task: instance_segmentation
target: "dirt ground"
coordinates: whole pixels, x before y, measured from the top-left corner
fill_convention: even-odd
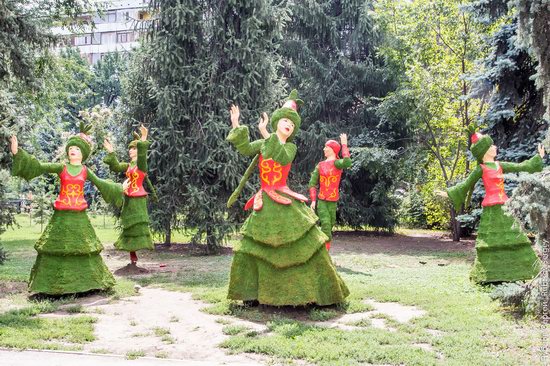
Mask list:
[[[453,242],[451,238],[446,234],[417,232],[411,232],[406,235],[401,234],[387,235],[383,235],[366,232],[352,232],[340,231],[333,234],[334,239],[331,249],[335,254],[343,253],[386,254],[391,253],[400,254],[440,252],[458,252],[473,253],[475,246],[475,239],[471,238],[461,239],[461,242]]]
[[[269,332],[265,322],[254,322],[234,317],[213,315],[200,311],[209,304],[193,299],[190,293],[176,292],[163,289],[136,286],[137,296],[116,300],[97,294],[76,299],[76,303],[82,305],[83,311],[97,318],[95,329],[96,340],[85,345],[83,351],[96,354],[107,354],[126,355],[133,352],[139,352],[146,356],[195,361],[210,361],[214,364],[232,364],[253,365],[274,364],[268,357],[251,354],[229,355],[218,345],[230,336],[223,334],[223,327],[229,325],[242,326],[259,333]],[[337,254],[425,254],[447,252],[462,252],[473,256],[474,240],[467,240],[457,243],[442,235],[431,233],[415,233],[404,235],[368,235],[346,232],[336,232],[330,252]],[[128,267],[129,258],[127,253],[117,251],[109,245],[102,254],[111,270],[119,276],[130,276],[179,271],[182,265],[179,256],[206,255],[201,247],[185,244],[177,244],[170,247],[160,245],[154,253],[140,252],[139,269]],[[353,330],[357,328],[354,324],[361,320],[369,321],[376,327],[392,331],[378,315],[385,315],[399,322],[405,323],[424,314],[424,310],[395,303],[378,303],[370,299],[365,299],[373,310],[361,313],[345,314],[332,320],[312,322],[307,319],[308,310],[260,307],[267,315],[278,315],[329,327],[334,327],[345,330]],[[41,315],[47,317],[68,317],[81,315],[65,311],[63,306],[55,313]],[[21,283],[4,283],[1,292],[20,292]],[[231,248],[224,248],[221,255],[231,255]],[[430,345],[418,344],[421,349]],[[74,302],[65,307],[74,306]]]
[[[442,252],[448,252],[463,253],[473,259],[475,255],[475,238],[464,238],[459,242],[453,242],[448,234],[433,232],[409,232],[405,235],[401,234],[388,235],[364,232],[336,231],[333,235],[331,253],[336,254],[393,254],[397,255],[418,254],[426,255],[432,253],[436,255]],[[144,251],[139,253],[140,258],[139,267],[145,270],[145,273],[124,267],[130,262],[127,254],[116,250],[112,247],[107,247],[102,253],[106,260],[109,267],[115,274],[123,276],[130,275],[130,276],[151,273],[174,272],[180,270],[177,256],[199,256],[206,255],[205,246],[175,243],[169,247],[162,244],[156,246],[155,253],[167,253],[173,258],[160,262],[153,260],[151,254]],[[232,249],[224,246],[221,250],[221,255],[232,255]]]

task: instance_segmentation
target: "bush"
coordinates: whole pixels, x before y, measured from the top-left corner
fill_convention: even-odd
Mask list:
[[[2,248],[4,247],[0,247],[0,265],[4,264],[4,263],[7,259],[7,252]]]
[[[506,306],[510,306],[519,308],[523,308],[525,298],[527,291],[527,286],[521,284],[515,283],[502,283],[502,284],[495,286],[493,290],[490,295],[491,299],[496,300],[500,300],[501,303]]]
[[[460,223],[461,231],[461,236],[469,236],[473,234],[477,229],[480,220],[482,209],[474,209],[469,213],[457,216],[457,219]]]
[[[410,228],[422,229],[427,228],[427,222],[425,212],[425,208],[424,201],[421,194],[418,191],[414,190],[409,193],[403,198],[401,208],[399,211],[399,219],[400,225],[405,227]]]

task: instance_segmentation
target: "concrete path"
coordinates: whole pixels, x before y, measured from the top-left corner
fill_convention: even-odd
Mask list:
[[[123,356],[113,355],[98,355],[86,353],[47,351],[22,351],[6,350],[0,349],[0,365],[5,366],[73,366],[144,366],[211,366],[219,365],[236,366],[255,366],[259,364],[255,363],[247,363],[242,361],[234,362],[226,362],[216,363],[211,360],[207,361],[161,359],[146,357],[133,360],[126,360]]]

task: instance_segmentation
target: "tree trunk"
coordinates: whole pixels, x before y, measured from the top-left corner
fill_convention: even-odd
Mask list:
[[[206,241],[207,243],[207,254],[212,254],[217,252],[218,246],[214,236],[209,226],[206,231],[207,233]]]
[[[165,240],[164,244],[169,245],[171,245],[171,234],[172,232],[170,223],[168,223],[165,228]]]
[[[451,225],[453,241],[459,242],[460,240],[460,224],[456,217],[457,216],[456,212],[454,208],[451,208],[450,215],[451,213]]]

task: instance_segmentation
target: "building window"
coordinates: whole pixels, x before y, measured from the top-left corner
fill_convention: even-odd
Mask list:
[[[92,38],[91,34],[86,34],[82,35],[75,37],[75,42],[73,43],[77,46],[88,45],[92,43]]]
[[[97,45],[101,44],[101,33],[93,33],[92,36],[92,44]]]
[[[134,36],[133,32],[121,32],[117,33],[117,43],[122,43],[133,42],[134,40]]]
[[[97,45],[101,44],[101,34],[99,33],[95,33],[93,34],[85,34],[77,36],[74,39],[74,45],[76,46],[91,45]]]
[[[115,23],[117,20],[116,12],[107,12],[103,14],[95,17],[94,18],[94,23],[96,24],[111,23]]]

